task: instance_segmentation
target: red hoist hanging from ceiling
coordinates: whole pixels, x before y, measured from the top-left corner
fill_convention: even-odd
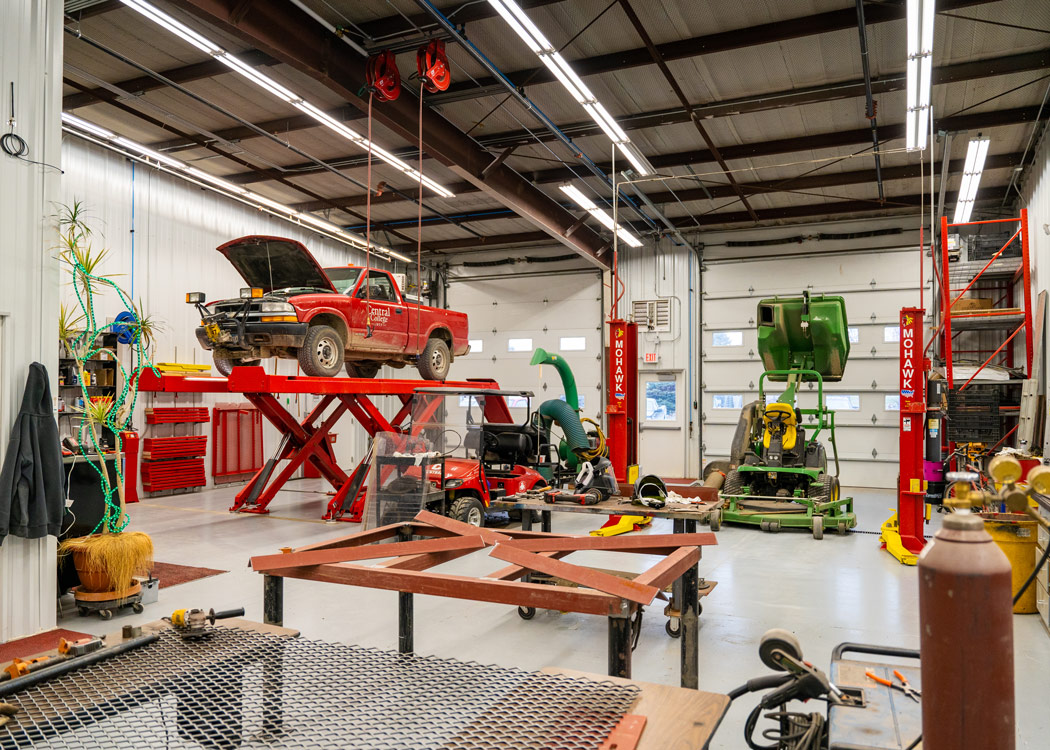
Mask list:
[[[366,83],[380,101],[395,101],[401,93],[401,78],[396,63],[395,55],[389,50],[383,50],[369,58],[366,67]]]
[[[445,50],[445,43],[440,40],[432,40],[427,44],[420,47],[417,52],[417,71],[424,88],[431,93],[448,90],[451,80],[451,75]]]

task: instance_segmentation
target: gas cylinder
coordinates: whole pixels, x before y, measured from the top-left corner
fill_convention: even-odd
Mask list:
[[[925,547],[918,560],[921,649],[923,750],[1014,750],[1014,688],[1011,569],[1008,559],[985,529],[982,519],[966,512],[947,515],[933,542]]]

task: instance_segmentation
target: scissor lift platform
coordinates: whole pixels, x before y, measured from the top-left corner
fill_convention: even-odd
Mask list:
[[[353,502],[361,492],[368,467],[364,458],[349,475],[339,467],[327,437],[337,422],[349,412],[372,437],[381,432],[403,433],[408,429],[412,397],[418,390],[433,389],[436,381],[400,379],[371,379],[335,377],[285,376],[267,374],[263,367],[236,367],[228,378],[198,377],[168,374],[157,375],[147,369],[139,379],[139,391],[158,393],[242,393],[282,435],[277,450],[238,493],[230,512],[266,514],[275,495],[304,463],[310,462],[335,489],[322,520],[360,522],[361,506]],[[278,394],[311,394],[320,396],[320,400],[301,421],[279,401]],[[440,385],[451,390],[499,390],[496,381],[479,379],[466,381],[446,381]],[[503,398],[486,399],[486,420],[510,423],[511,417]],[[371,398],[376,396],[395,396],[401,401],[401,409],[389,420]],[[334,403],[335,408],[325,414]]]

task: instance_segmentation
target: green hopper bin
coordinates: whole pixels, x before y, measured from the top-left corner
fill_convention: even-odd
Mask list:
[[[758,350],[767,371],[814,370],[820,373],[824,381],[836,382],[841,379],[850,349],[845,303],[842,297],[804,293],[801,297],[777,297],[760,301],[758,308]],[[783,382],[789,377],[785,374],[769,374],[769,380]],[[813,379],[802,375],[803,380]]]

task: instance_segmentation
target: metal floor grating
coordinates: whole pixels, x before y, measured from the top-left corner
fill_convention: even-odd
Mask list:
[[[497,750],[573,750],[598,747],[639,696],[637,686],[540,673],[227,628],[215,628],[211,637],[201,642],[184,642],[171,631],[163,631],[159,641],[6,697],[20,709],[13,722],[0,729],[0,748],[33,748],[119,750],[222,748],[329,748],[341,750]]]

